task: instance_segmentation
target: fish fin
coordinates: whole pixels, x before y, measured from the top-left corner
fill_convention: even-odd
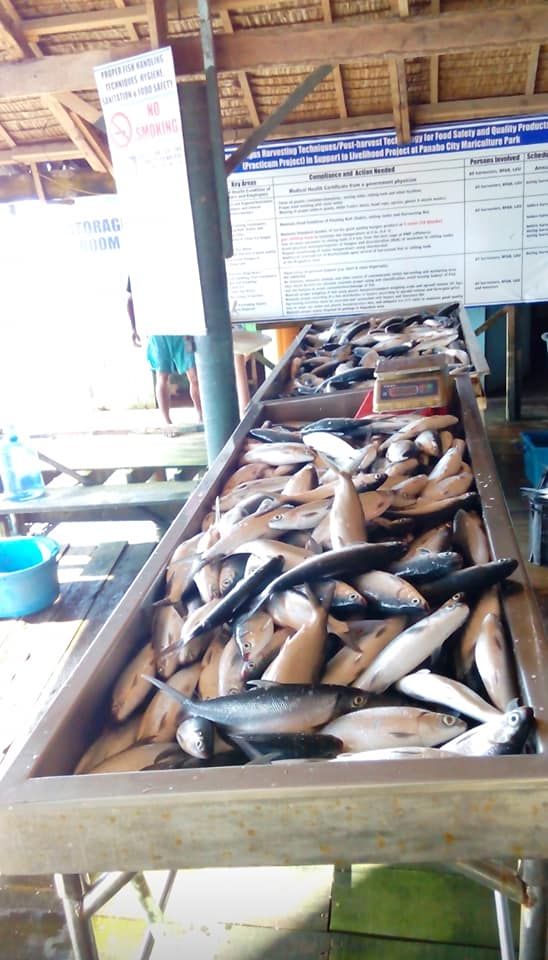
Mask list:
[[[253,688],[268,689],[275,686],[279,685],[278,681],[274,681],[266,680],[259,678],[260,679],[250,680],[246,681],[246,686]]]
[[[180,703],[187,708],[192,707],[192,701],[177,690],[172,686],[154,677],[145,674],[141,674],[141,678],[146,680],[163,692],[171,696]]]
[[[142,610],[149,609],[160,608],[168,606],[172,606],[178,601],[172,601],[167,597],[163,598],[150,604],[143,604],[141,608]]]

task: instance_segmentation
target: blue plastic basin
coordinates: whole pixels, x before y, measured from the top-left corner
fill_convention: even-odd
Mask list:
[[[28,537],[17,536],[0,540],[0,618],[4,619],[25,616],[42,610],[54,602],[59,592],[59,584],[56,558],[60,547],[53,539],[43,536]]]

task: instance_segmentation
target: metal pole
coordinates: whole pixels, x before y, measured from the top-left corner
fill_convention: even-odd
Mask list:
[[[56,891],[62,902],[74,956],[74,960],[99,960],[94,937],[89,920],[85,916],[82,908],[83,886],[79,874],[54,874],[54,882]]]
[[[178,871],[173,870],[168,873],[166,881],[158,900],[158,905],[161,911],[165,911]],[[154,938],[149,929],[145,936],[139,952],[136,956],[136,960],[149,960],[151,954],[154,946]]]
[[[134,872],[123,872],[119,871],[102,874],[90,887],[84,894],[82,900],[82,915],[89,918],[103,906],[122,889],[125,885],[131,881],[135,874]]]
[[[495,889],[494,894],[495,907],[499,940],[501,960],[515,960],[515,954],[511,921],[508,899]]]
[[[544,960],[546,947],[547,935],[548,907],[546,891],[546,861],[538,860],[521,860],[519,867],[519,872],[526,885],[530,901],[522,907],[521,914],[519,953],[519,960]]]
[[[449,864],[443,864],[445,869],[460,873],[476,882],[502,894],[506,897],[519,904],[527,903],[527,896],[524,884],[514,869],[490,860],[480,861],[459,861]]]
[[[179,84],[179,99],[183,120],[184,138],[198,259],[207,331],[207,336],[195,337],[197,370],[202,402],[208,460],[210,465],[226,442],[239,421],[234,369],[234,359],[225,264],[223,259],[216,190],[209,133],[206,89],[204,83],[190,83]],[[182,265],[181,299],[184,307],[184,265]]]

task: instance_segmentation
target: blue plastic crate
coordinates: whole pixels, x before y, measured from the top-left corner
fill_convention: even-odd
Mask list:
[[[521,432],[521,437],[523,449],[525,473],[532,487],[537,487],[540,483],[545,470],[548,468],[548,431],[535,431],[531,432]]]

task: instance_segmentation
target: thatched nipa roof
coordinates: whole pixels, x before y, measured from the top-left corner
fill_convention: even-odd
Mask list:
[[[416,124],[505,116],[532,115],[548,112],[548,3],[513,0],[210,0],[222,123],[226,143],[242,143],[318,65],[329,64],[334,68],[270,135],[279,138],[395,127],[400,142],[407,142]],[[101,112],[92,70],[96,65],[168,44],[172,46],[177,75],[183,81],[202,76],[203,66],[197,2],[187,0],[0,0],[0,201],[38,195],[46,198],[69,191],[101,192],[113,189],[109,152],[100,124]]]

